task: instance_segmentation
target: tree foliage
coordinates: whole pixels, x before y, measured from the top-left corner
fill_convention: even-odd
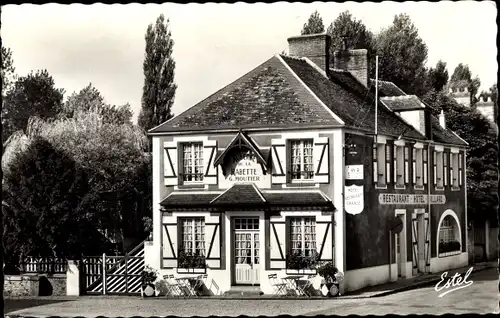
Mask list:
[[[1,71],[2,89],[1,94],[2,92],[2,98],[4,97],[6,92],[11,88],[14,79],[15,73],[14,75],[15,70],[14,63],[12,55],[12,51],[8,48],[2,45],[1,50]]]
[[[327,34],[330,34],[331,40],[330,54],[333,64],[333,53],[341,49],[342,47],[343,37],[345,37],[346,45],[346,49],[350,50],[353,49],[367,49],[369,58],[370,69],[369,72],[371,78],[375,76],[375,57],[376,48],[374,36],[371,31],[368,30],[361,20],[356,20],[349,11],[344,11],[331,23],[327,30]]]
[[[436,91],[440,91],[445,87],[448,82],[448,77],[449,79],[448,72],[446,66],[446,62],[439,60],[437,63],[435,68],[430,68],[428,74],[429,72],[429,81],[430,87]]]
[[[469,144],[466,166],[467,170],[467,190],[469,219],[482,220],[487,218],[496,220],[496,206],[498,203],[498,160],[497,129],[492,126],[489,122],[477,109],[463,106],[450,97],[444,91],[438,92],[433,91],[424,96],[424,101],[432,107],[436,117],[442,109],[445,114],[447,128],[451,129]]]
[[[415,94],[421,96],[427,91],[427,71],[425,67],[428,53],[427,46],[420,37],[416,28],[407,14],[400,14],[395,16],[393,23],[390,27],[380,32],[376,38],[376,49],[379,56],[379,78],[382,80],[391,81],[408,94]]]
[[[143,89],[142,102],[142,107],[138,119],[138,123],[143,129],[148,130],[164,122],[173,116],[171,109],[173,104],[177,86],[174,82],[175,62],[172,57],[173,46],[174,44],[169,26],[169,20],[166,21],[163,14],[158,17],[154,26],[150,24],[147,29],[145,37],[146,42],[145,51],[145,59],[143,65],[144,76],[145,76]]]
[[[450,82],[461,81],[459,80],[464,80],[468,82],[468,90],[470,93],[470,104],[473,105],[477,102],[476,96],[478,92],[479,88],[481,84],[479,77],[477,76],[473,78],[470,70],[468,65],[466,64],[459,63],[455,69],[450,79]]]
[[[89,85],[84,88],[78,93],[74,92],[67,100],[64,104],[60,113],[59,117],[73,118],[77,112],[96,112],[101,115],[105,123],[125,124],[123,123],[132,124],[132,116],[133,114],[130,106],[128,103],[122,106],[118,106],[106,104],[103,97],[99,91],[89,83]]]
[[[301,32],[301,35],[305,35],[322,33],[325,32],[323,21],[317,10],[310,15],[310,16],[307,22],[305,23]]]
[[[53,118],[61,111],[64,90],[55,87],[54,81],[51,75],[45,70],[34,73],[32,72],[26,76],[19,78],[8,92],[3,100],[2,111],[2,143],[4,143],[11,134],[18,130],[25,131],[28,120],[31,116],[37,116],[43,119]]]
[[[96,246],[95,233],[94,221],[85,208],[84,199],[88,187],[86,175],[78,169],[76,163],[65,153],[56,149],[47,141],[42,138],[35,138],[25,151],[20,154],[13,160],[11,168],[4,176],[3,193],[8,204],[9,208],[3,208],[4,216],[4,240],[6,248],[6,255],[12,258],[19,255],[67,257],[72,258],[82,253],[99,251],[99,246]]]

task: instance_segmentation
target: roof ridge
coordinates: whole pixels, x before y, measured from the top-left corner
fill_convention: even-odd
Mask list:
[[[277,54],[281,57],[289,58],[293,60],[298,60],[303,61],[305,60],[301,57],[289,56],[291,55]]]

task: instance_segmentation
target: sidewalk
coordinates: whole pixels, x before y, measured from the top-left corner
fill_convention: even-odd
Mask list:
[[[346,299],[368,298],[375,297],[379,297],[413,289],[432,284],[436,284],[441,280],[441,276],[444,271],[436,273],[430,274],[404,279],[400,279],[394,282],[373,286],[366,287],[346,294],[341,296],[341,298]],[[464,274],[473,266],[473,272],[479,271],[494,267],[498,267],[498,262],[494,261],[488,262],[480,263],[470,266],[449,270],[446,272],[452,273],[451,277],[456,273]]]

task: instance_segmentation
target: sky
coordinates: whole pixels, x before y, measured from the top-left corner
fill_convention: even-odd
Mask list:
[[[381,3],[365,2],[327,3],[323,2],[303,3],[289,3],[285,2],[248,4],[240,2],[232,4],[143,4],[87,5],[75,4],[67,5],[53,4],[35,5],[27,4],[2,6],[1,25],[2,44],[12,49],[16,75],[23,76],[34,70],[47,69],[54,79],[57,87],[66,89],[65,97],[79,91],[90,83],[100,91],[107,103],[117,105],[130,104],[134,113],[134,123],[140,110],[144,78],[143,68],[146,29],[162,12],[170,21],[170,29],[174,40],[173,57],[176,63],[175,81],[178,86],[172,111],[177,115],[254,68],[276,54],[288,49],[287,38],[300,34],[303,25],[314,10],[318,10],[326,27],[342,12],[348,9],[356,19],[360,20],[374,33],[391,26],[395,14],[407,13],[418,30],[419,35],[428,46],[428,66],[434,66],[440,58],[446,62],[450,77],[458,63],[468,64],[473,76],[478,75],[482,84],[480,90],[487,90],[497,79],[496,15],[497,9],[494,1],[424,2],[386,2]]]

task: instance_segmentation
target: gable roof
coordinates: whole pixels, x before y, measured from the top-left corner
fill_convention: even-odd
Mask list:
[[[413,95],[402,95],[400,96],[382,97],[379,99],[393,111],[415,110],[420,108],[423,109],[427,108],[420,100],[417,96]]]
[[[222,129],[232,129],[264,127],[288,128],[322,126],[341,126],[340,122],[335,119],[329,111],[313,98],[307,90],[289,71],[279,58],[274,56],[248,73],[172,119],[150,130],[149,133],[156,133],[174,131]]]
[[[347,72],[335,70],[330,70],[330,78],[325,77],[317,71],[304,60],[285,56],[281,57],[300,78],[323,102],[328,107],[344,121],[346,126],[355,129],[370,132],[374,132],[375,113],[374,98],[372,94],[358,81],[351,74]],[[405,136],[416,139],[425,140],[425,137],[416,130],[410,125],[400,119],[398,116],[388,109],[380,105],[378,115],[378,133],[394,136],[398,136],[405,132]]]

